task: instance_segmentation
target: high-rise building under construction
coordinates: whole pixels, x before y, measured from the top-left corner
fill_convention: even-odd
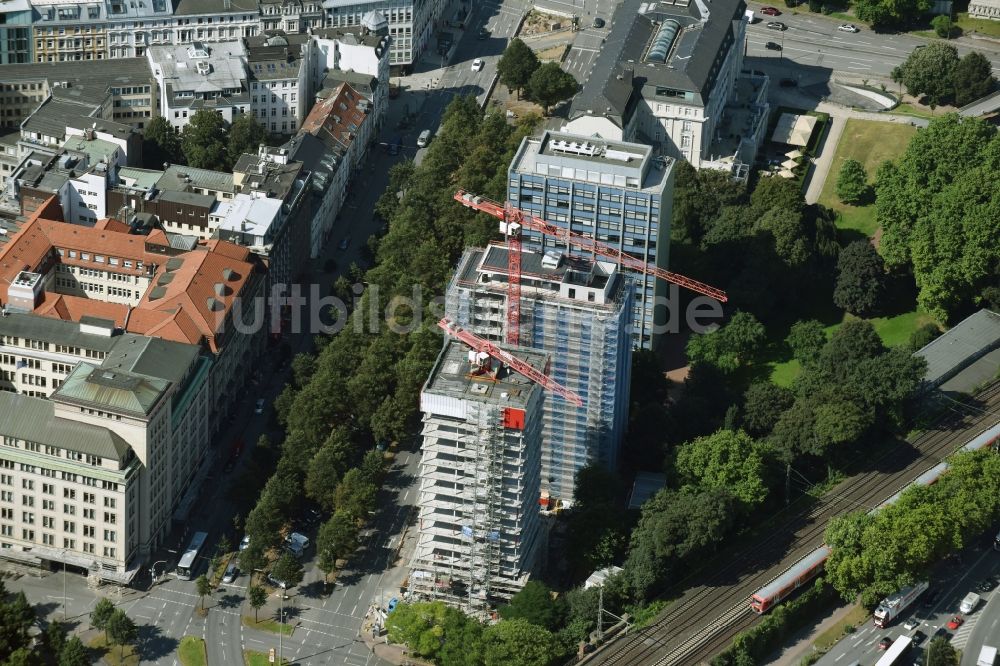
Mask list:
[[[420,596],[443,600],[473,613],[496,607],[518,592],[531,576],[541,555],[543,538],[538,510],[542,401],[562,398],[543,394],[543,388],[483,353],[474,352],[460,342],[448,339],[420,395],[423,416],[418,538],[410,564],[409,591]],[[541,373],[548,360],[544,354],[521,347],[502,347]]]
[[[546,375],[582,398],[585,406],[578,407],[554,395],[544,400],[541,445],[541,500],[544,506],[548,498],[568,500],[573,497],[576,471],[594,461],[615,468],[628,414],[632,346],[629,334],[634,293],[630,282],[614,263],[571,257],[555,250],[544,254],[524,250],[521,257],[520,345],[546,353],[551,361]],[[451,320],[480,336],[497,342],[505,339],[508,286],[508,253],[503,245],[467,249],[446,291],[446,314]]]

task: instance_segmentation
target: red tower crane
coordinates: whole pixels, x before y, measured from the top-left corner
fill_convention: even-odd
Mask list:
[[[484,352],[493,358],[507,365],[514,370],[548,390],[560,396],[578,407],[583,407],[583,401],[579,396],[536,369],[526,362],[516,357],[508,352],[462,328],[447,318],[442,318],[437,325],[444,330],[446,334],[461,341],[477,352]]]
[[[456,201],[475,210],[487,213],[501,220],[501,231],[506,235],[508,246],[508,317],[507,342],[514,344],[519,344],[521,253],[520,229],[525,228],[563,241],[571,245],[597,255],[609,258],[630,269],[657,277],[669,282],[723,302],[729,299],[724,291],[682,275],[659,268],[596,240],[556,226],[517,208],[509,203],[503,204],[460,190],[453,196]]]

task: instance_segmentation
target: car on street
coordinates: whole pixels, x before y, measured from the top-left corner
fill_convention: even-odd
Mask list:
[[[760,13],[764,15],[775,17],[776,16],[780,16],[781,12],[777,8],[769,6],[765,6],[760,9]]]
[[[240,571],[238,567],[235,563],[231,563],[227,568],[221,581],[228,584],[233,582],[240,576]]]
[[[787,29],[787,26],[781,22],[772,21],[766,23],[766,28],[774,30],[783,31]]]
[[[478,72],[483,69],[485,64],[484,60],[480,58],[477,58],[472,62],[471,69],[474,72]]]
[[[490,31],[484,27],[479,30],[477,34],[477,40],[484,40],[488,39],[491,35]]]
[[[933,636],[934,639],[942,638],[950,641],[951,636],[950,632],[943,626],[936,630]]]
[[[783,47],[779,43],[771,41],[767,41],[764,47],[768,50],[781,51]]]
[[[887,650],[893,643],[893,639],[887,636],[882,638],[879,642],[877,646],[878,650],[883,651]]]
[[[903,626],[906,631],[911,631],[919,625],[919,621],[916,617],[912,617],[904,622]]]
[[[239,551],[241,552],[245,550],[249,547],[250,543],[250,539],[249,535],[245,535],[241,541],[239,545]]]
[[[923,598],[922,607],[926,609],[932,608],[936,602],[939,596],[939,591],[935,589],[931,589],[924,593]]]
[[[947,628],[951,630],[956,630],[964,624],[965,620],[961,615],[954,615],[947,623]]]
[[[911,641],[912,645],[917,646],[921,644],[925,641],[927,637],[925,633],[921,631],[917,631],[911,636]]]
[[[985,593],[992,591],[997,585],[997,583],[994,579],[990,578],[985,578],[977,587],[978,591]]]
[[[861,32],[859,28],[852,24],[842,24],[838,26],[838,30],[841,31],[851,33],[856,33]]]
[[[605,27],[605,21],[598,17],[593,18],[592,27],[598,29]]]
[[[387,614],[393,612],[396,608],[399,602],[399,598],[393,597],[389,602],[387,606]]]
[[[265,401],[262,397],[256,400],[254,413],[258,415],[262,414],[264,410],[265,405]]]
[[[347,250],[350,245],[351,241],[351,237],[345,237],[338,245],[338,249],[343,250]]]

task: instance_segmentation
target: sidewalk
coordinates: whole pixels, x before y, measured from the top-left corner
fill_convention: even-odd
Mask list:
[[[853,605],[846,605],[836,609],[812,627],[804,629],[790,638],[789,644],[779,652],[770,656],[768,660],[763,663],[769,666],[797,666],[803,657],[813,652],[813,643],[823,633],[843,621],[853,608]]]

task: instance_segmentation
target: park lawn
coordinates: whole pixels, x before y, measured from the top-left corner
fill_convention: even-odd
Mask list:
[[[255,622],[254,618],[250,616],[243,616],[242,621],[243,625],[252,628],[273,633],[281,633],[284,635],[292,635],[294,628],[291,624],[282,624],[271,618],[263,618]]]
[[[903,102],[892,109],[891,113],[902,115],[907,115],[930,120],[936,118],[937,116],[934,112],[925,107],[919,106]]]
[[[247,666],[273,666],[269,661],[269,654],[251,650],[244,650],[244,661]],[[283,664],[289,664],[288,660],[283,657],[281,660]]]
[[[801,366],[798,360],[794,359],[784,361],[771,364],[772,369],[770,377],[771,381],[778,385],[786,388],[790,388],[793,382],[801,372]]]
[[[140,660],[140,656],[134,646],[128,645],[124,646],[124,652],[121,646],[109,644],[102,633],[89,642],[88,646],[98,653],[103,657],[103,661],[110,666],[138,666]]]
[[[872,237],[877,229],[874,206],[852,206],[841,203],[836,195],[836,181],[842,165],[846,159],[854,159],[862,163],[871,181],[877,169],[885,160],[896,159],[902,154],[916,130],[912,125],[853,119],[848,119],[833,159],[830,170],[818,202],[838,212],[837,228],[855,231],[867,237]]]
[[[178,650],[178,658],[182,666],[207,666],[207,656],[205,642],[203,639],[192,636],[185,636],[181,641]]]
[[[1000,37],[1000,23],[990,20],[970,18],[967,12],[958,12],[955,23],[964,33],[975,32],[989,36]]]

